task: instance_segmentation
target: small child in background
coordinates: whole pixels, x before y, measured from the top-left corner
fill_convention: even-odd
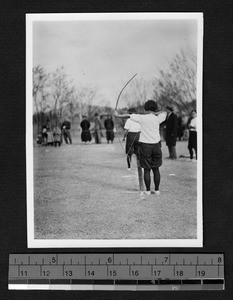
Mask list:
[[[55,147],[60,146],[61,144],[61,130],[57,125],[53,130],[53,139],[54,139],[53,143]]]

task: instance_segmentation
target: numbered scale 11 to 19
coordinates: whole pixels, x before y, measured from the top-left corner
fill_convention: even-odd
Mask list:
[[[223,254],[157,254],[113,253],[97,254],[84,253],[82,254],[11,254],[9,260],[9,289],[60,289],[77,290],[82,289],[93,290],[97,289],[112,290],[183,290],[224,289],[224,259]]]

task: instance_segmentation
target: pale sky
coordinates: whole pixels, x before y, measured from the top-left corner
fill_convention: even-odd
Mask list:
[[[119,92],[125,83],[136,73],[141,77],[146,78],[150,78],[156,76],[158,70],[166,68],[170,60],[179,49],[188,45],[197,46],[197,20],[191,20],[91,20],[87,21],[83,20],[79,21],[33,21],[33,66],[39,65],[45,68],[49,72],[54,71],[59,67],[64,66],[66,74],[73,79],[74,84],[83,86],[96,87],[106,100],[112,103],[116,100]]]

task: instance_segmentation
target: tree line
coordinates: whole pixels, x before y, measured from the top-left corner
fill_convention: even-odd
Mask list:
[[[45,68],[38,66],[33,67],[33,97],[34,105],[33,120],[39,132],[47,117],[53,126],[57,126],[62,119],[69,118],[72,124],[76,120],[80,121],[83,113],[91,120],[95,112],[102,114],[111,114],[111,107],[106,105],[102,107],[95,105],[95,101],[102,98],[97,88],[93,87],[78,87],[74,85],[72,80],[68,77],[63,66],[50,73],[46,72]],[[162,110],[166,105],[173,105],[179,113],[187,113],[196,108],[196,92],[197,70],[197,59],[195,51],[191,48],[181,49],[173,58],[169,63],[167,70],[159,70],[158,74],[152,78],[146,79],[139,77],[135,77],[133,81],[127,87],[122,95],[121,103],[124,103],[125,110],[131,107],[142,109],[144,101],[148,100],[148,94],[153,99],[155,99]]]

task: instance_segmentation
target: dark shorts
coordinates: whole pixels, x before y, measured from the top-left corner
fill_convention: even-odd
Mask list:
[[[134,155],[132,154],[138,155],[139,151],[139,138],[140,134],[139,132],[133,133],[135,132],[128,132],[126,140],[126,146],[125,150],[127,155]]]
[[[159,168],[162,164],[162,156],[161,145],[160,143],[152,144],[140,143],[140,164],[142,168],[146,169]]]

